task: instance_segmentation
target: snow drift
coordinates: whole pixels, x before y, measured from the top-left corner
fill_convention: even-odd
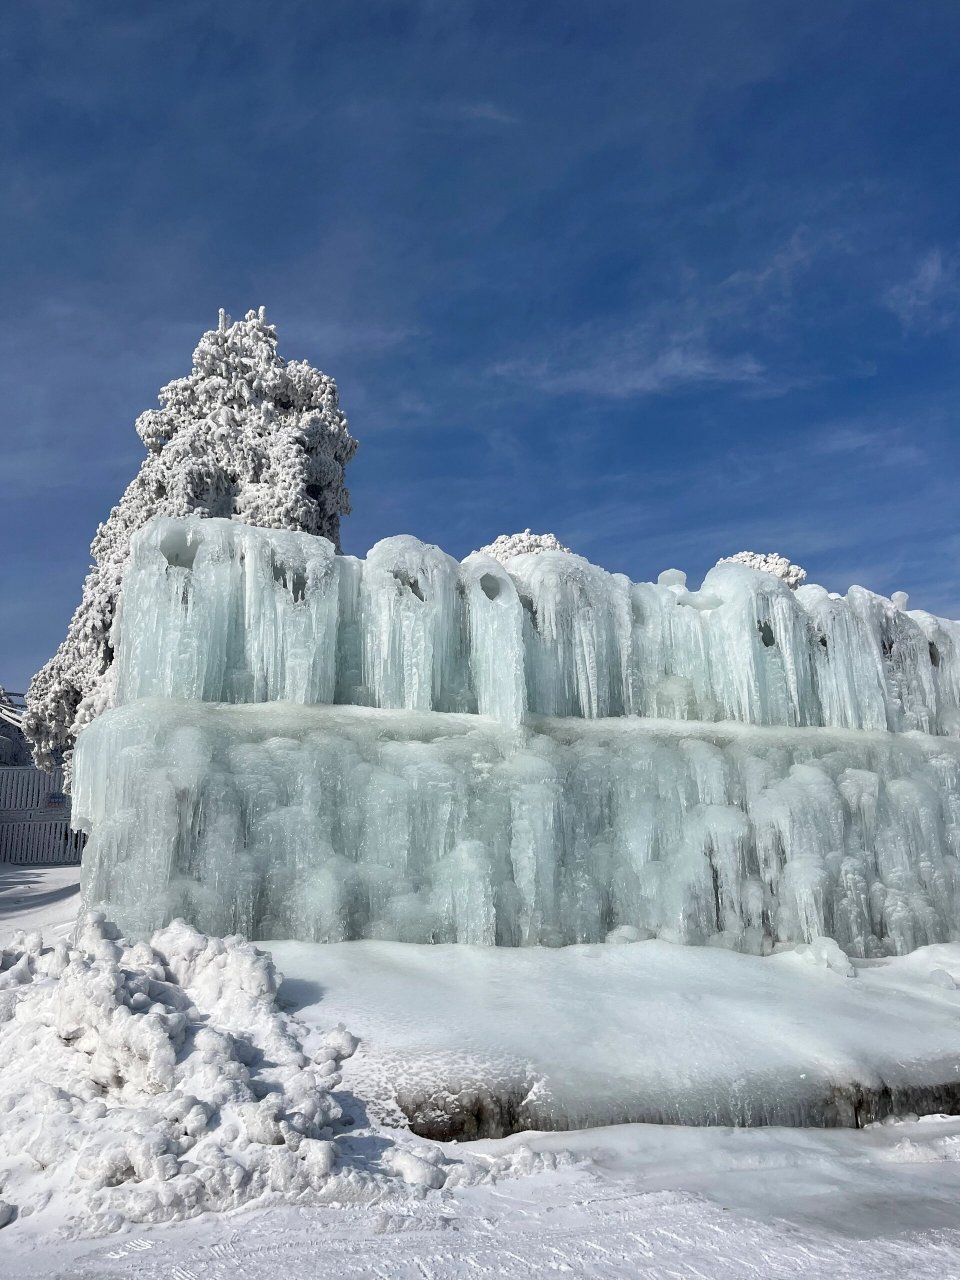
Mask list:
[[[51,1208],[71,1232],[103,1234],[130,1222],[157,1223],[274,1198],[287,1203],[371,1202],[390,1194],[414,1195],[495,1176],[523,1166],[524,1160],[449,1159],[438,1149],[400,1133],[388,1138],[365,1133],[341,1105],[350,1096],[336,1093],[341,1062],[358,1043],[341,1025],[311,1032],[274,1004],[280,978],[270,958],[239,937],[207,938],[180,921],[155,934],[149,942],[128,943],[96,914],[82,920],[76,945],[44,948],[39,934],[22,934],[0,958],[0,1227]]]

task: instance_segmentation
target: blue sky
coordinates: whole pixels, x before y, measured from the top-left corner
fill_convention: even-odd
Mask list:
[[[19,691],[59,641],[78,598],[91,537],[143,457],[132,423],[166,381],[187,372],[194,342],[223,306],[235,315],[264,304],[289,358],[306,358],[336,377],[360,450],[349,475],[355,513],[344,526],[345,550],[360,554],[382,536],[410,531],[460,556],[503,531],[545,529],[597,562],[641,580],[676,565],[697,581],[718,557],[742,549],[783,552],[832,589],[908,590],[912,605],[960,616],[956,498],[960,385],[960,8],[955,1],[634,0],[630,3],[288,2],[26,0],[6,16],[0,54],[1,244],[0,433],[4,542],[0,587],[0,682]]]

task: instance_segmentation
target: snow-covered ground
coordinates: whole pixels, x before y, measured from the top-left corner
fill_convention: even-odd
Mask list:
[[[499,1136],[516,1128],[561,1129],[630,1121],[705,1123],[857,1124],[892,1111],[954,1109],[960,1093],[960,944],[939,945],[883,961],[850,961],[827,939],[764,959],[703,947],[684,947],[653,940],[633,944],[514,949],[366,942],[330,945],[283,942],[267,944],[286,980],[280,993],[306,1022],[345,1021],[362,1043],[344,1067],[344,1083],[390,1120],[395,1099],[420,1131],[437,1138]]]
[[[435,1146],[401,1134],[401,1150],[433,1149],[437,1169],[472,1165],[481,1176],[449,1179],[441,1190],[390,1173],[395,1136],[375,1120],[404,1089],[441,1090],[457,1078],[468,1084],[498,1079],[530,1086],[543,1115],[590,1121],[582,1107],[666,1106],[669,1098],[737,1097],[745,1104],[776,1080],[775,1098],[815,1097],[827,1081],[933,1080],[960,1065],[960,945],[927,949],[902,959],[858,964],[853,978],[833,951],[754,958],[656,943],[549,950],[435,949],[429,967],[419,947],[363,943],[326,947],[286,943],[275,946],[275,960],[287,976],[279,999],[304,1026],[304,1048],[341,1020],[361,1039],[333,1099],[354,1121],[357,1135],[345,1158],[368,1166],[353,1195],[290,1206],[279,1193],[250,1207],[159,1226],[136,1225],[97,1239],[61,1236],[64,1193],[0,1233],[0,1272],[6,1280],[199,1280],[360,1276],[417,1277],[581,1275],[591,1277],[943,1277],[960,1273],[960,1120],[943,1116],[893,1121],[860,1129],[724,1128],[634,1124]],[[4,869],[0,870],[0,946],[16,931],[42,926],[51,942],[69,933],[76,869]],[[183,988],[198,991],[197,973],[182,971]],[[38,1054],[29,1071],[40,1080],[48,1063]],[[24,1064],[3,1062],[6,1075]]]

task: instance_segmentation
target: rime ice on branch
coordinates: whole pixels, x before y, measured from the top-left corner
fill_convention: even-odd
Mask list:
[[[131,534],[154,515],[227,517],[252,525],[324,536],[340,550],[340,517],[351,510],[343,473],[358,448],[339,405],[336,382],[304,361],[284,361],[277,353],[277,336],[262,307],[234,324],[221,310],[218,328],[204,334],[193,356],[193,372],[166,385],[160,392],[161,409],[144,411],[135,425],[149,455],[91,544],[93,564],[84,584],[82,599],[57,654],[35,676],[28,692],[24,729],[38,763],[49,764],[57,749],[70,749],[77,730],[110,703],[113,644],[111,633],[122,572],[128,557]]]

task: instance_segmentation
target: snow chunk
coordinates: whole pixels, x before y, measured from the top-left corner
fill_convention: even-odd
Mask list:
[[[750,551],[744,551],[721,559],[717,564],[732,563],[739,563],[756,570],[769,573],[782,579],[791,589],[795,589],[803,583],[807,576],[806,570],[792,563],[778,553],[758,553]]]
[[[358,1045],[341,1024],[322,1034],[313,1061],[303,1052],[303,1038],[316,1034],[279,1010],[274,1001],[280,978],[270,958],[240,937],[209,938],[177,920],[145,942],[129,944],[102,917],[91,913],[81,921],[76,946],[44,949],[35,938],[18,940],[30,948],[0,952],[4,998],[0,1007],[0,1149],[0,1226],[54,1205],[64,1212],[70,1232],[104,1234],[129,1222],[156,1223],[239,1206],[272,1193],[298,1204],[326,1198],[378,1199],[386,1178],[421,1195],[454,1179],[482,1179],[500,1166],[488,1160],[467,1172],[436,1149],[401,1134],[364,1143],[362,1132],[350,1132],[336,1097],[340,1064]]]
[[[570,548],[560,543],[553,533],[535,534],[528,528],[520,533],[498,535],[492,543],[478,549],[476,555],[486,555],[505,564],[511,559],[519,555],[540,553],[546,551],[570,552]]]

